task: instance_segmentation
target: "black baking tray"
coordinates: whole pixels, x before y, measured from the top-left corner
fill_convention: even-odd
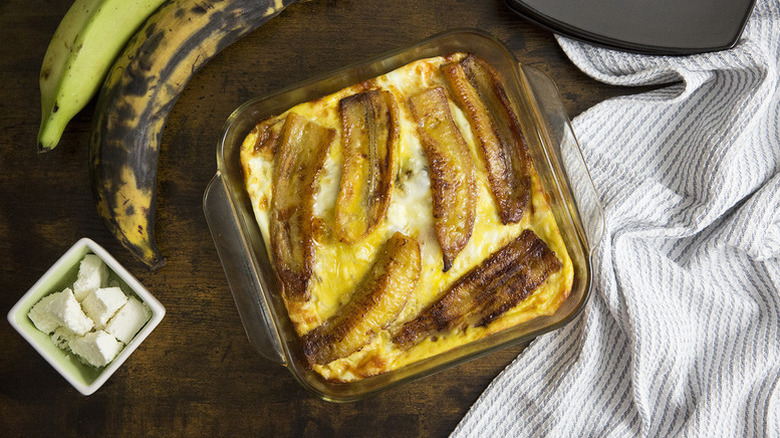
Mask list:
[[[509,8],[526,19],[562,35],[609,48],[638,53],[661,55],[684,55],[730,49],[737,43],[753,8],[755,0],[505,0]]]

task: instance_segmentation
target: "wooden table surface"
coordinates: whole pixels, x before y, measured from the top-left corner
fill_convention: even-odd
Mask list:
[[[0,5],[0,221],[0,308],[4,315],[38,278],[79,238],[88,237],[103,245],[167,307],[166,318],[99,391],[86,398],[69,385],[7,322],[0,324],[0,428],[5,436],[164,436],[447,436],[495,376],[523,350],[519,345],[349,405],[324,402],[302,389],[286,369],[257,355],[247,340],[203,214],[201,197],[216,169],[215,150],[225,119],[243,101],[414,42],[436,33],[458,27],[480,28],[503,40],[521,61],[550,74],[558,85],[567,111],[572,118],[603,99],[632,91],[599,84],[582,74],[568,61],[550,32],[535,27],[509,12],[502,0],[438,0],[434,2],[359,0],[328,0],[294,5],[256,31],[224,50],[196,74],[176,103],[165,128],[161,152],[158,197],[157,240],[168,266],[155,273],[149,272],[112,238],[96,214],[90,189],[87,162],[87,143],[94,101],[70,123],[57,149],[39,156],[35,144],[40,117],[38,78],[42,59],[54,29],[70,5],[70,0],[7,0]]]

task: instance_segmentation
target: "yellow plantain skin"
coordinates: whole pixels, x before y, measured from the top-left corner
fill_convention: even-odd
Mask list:
[[[312,271],[314,252],[313,232],[315,179],[317,174],[321,169],[336,131],[321,126],[295,113],[290,113],[286,119],[274,159],[273,185],[275,188],[271,203],[270,231],[271,251],[275,260],[277,272],[283,284],[286,297],[292,300],[304,300],[308,298],[307,287]]]
[[[489,65],[479,58],[471,55],[459,62],[448,64],[441,67],[442,72],[457,100],[468,116],[480,145],[480,149],[488,174],[488,179],[503,223],[515,223],[521,220],[526,210],[531,206],[530,200],[531,192],[529,171],[530,159],[520,125],[497,75]]]
[[[390,203],[397,167],[397,149],[399,138],[398,108],[392,93],[385,91],[372,90],[345,97],[339,103],[343,136],[342,140],[344,161],[335,210],[335,233],[338,239],[349,244],[355,243],[370,233],[381,223],[385,216]]]
[[[369,343],[379,331],[395,320],[415,287],[420,275],[421,263],[420,247],[417,241],[397,231],[385,244],[372,268],[361,281],[347,304],[322,325],[302,337],[304,353],[312,364],[325,364],[337,359],[348,356]]]
[[[477,196],[474,165],[469,149],[450,113],[448,100],[445,90],[441,87],[433,87],[409,98],[411,111],[417,124],[421,141],[430,165],[433,196],[433,210],[434,228],[443,253],[443,271],[448,271],[459,253],[466,245],[471,237],[475,221]]]
[[[114,236],[140,261],[153,271],[163,267],[166,261],[157,247],[154,236],[158,155],[164,126],[170,111],[191,77],[209,60],[227,46],[258,27],[295,0],[217,0],[206,2],[191,0],[178,0],[163,4],[136,33],[116,60],[101,87],[90,137],[90,176],[98,213]]]

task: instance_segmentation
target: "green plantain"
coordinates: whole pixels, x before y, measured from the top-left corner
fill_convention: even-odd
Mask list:
[[[52,38],[44,57],[39,80],[41,94],[42,120],[38,135],[38,148],[41,153],[50,150],[57,145],[68,122],[96,95],[103,80],[116,57],[144,20],[166,0],[76,0],[61,21]]]
[[[144,24],[129,42],[111,69],[100,91],[90,138],[90,169],[92,185],[98,212],[111,232],[141,261],[152,270],[162,267],[165,261],[154,240],[154,223],[156,208],[156,187],[158,158],[163,128],[174,103],[196,71],[228,45],[257,28],[296,0],[178,0],[164,4]]]

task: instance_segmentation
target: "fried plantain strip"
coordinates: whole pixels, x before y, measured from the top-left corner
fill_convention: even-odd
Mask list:
[[[385,244],[372,268],[361,281],[350,299],[338,313],[321,325],[302,337],[303,350],[310,362],[316,364],[325,364],[342,357],[346,357],[357,351],[370,342],[383,327],[394,321],[405,304],[419,277],[421,266],[420,247],[416,240],[396,232]]]
[[[460,62],[443,65],[441,69],[450,87],[467,114],[480,145],[481,154],[487,170],[492,193],[498,205],[501,219],[504,224],[519,222],[527,209],[531,208],[531,161],[524,136],[519,122],[497,73],[483,60],[470,54]]]
[[[312,232],[313,224],[314,184],[316,175],[322,167],[335,132],[310,121],[296,113],[290,113],[286,119],[274,158],[273,193],[270,220],[271,251],[274,258],[278,274],[283,284],[286,296],[293,300],[304,300],[308,298],[307,286],[312,270],[314,252]]]
[[[370,90],[341,99],[339,105],[343,134],[343,152],[344,159],[335,212],[335,231],[338,239],[349,244],[355,243],[370,233],[384,218],[390,203],[397,166],[397,146],[399,139],[398,107],[392,94],[388,91]]]
[[[413,319],[403,324],[392,340],[402,348],[407,349],[431,335],[447,330],[469,326],[476,327],[487,325],[526,298],[553,273],[561,269],[562,265],[552,250],[531,230],[525,229],[518,238],[494,253],[480,265],[471,270],[447,290],[442,297],[423,310]]]
[[[435,232],[443,253],[443,271],[448,271],[456,257],[468,242],[472,234],[475,220],[477,196],[474,165],[468,146],[452,117],[446,93],[443,87],[433,87],[409,98],[410,108],[417,124],[422,144],[430,165],[433,197],[433,215]]]
[[[271,155],[275,154],[281,139],[282,130],[286,119],[275,119],[271,118],[260,123],[253,129],[257,131],[257,139],[253,149],[252,150],[253,153],[266,153]]]

